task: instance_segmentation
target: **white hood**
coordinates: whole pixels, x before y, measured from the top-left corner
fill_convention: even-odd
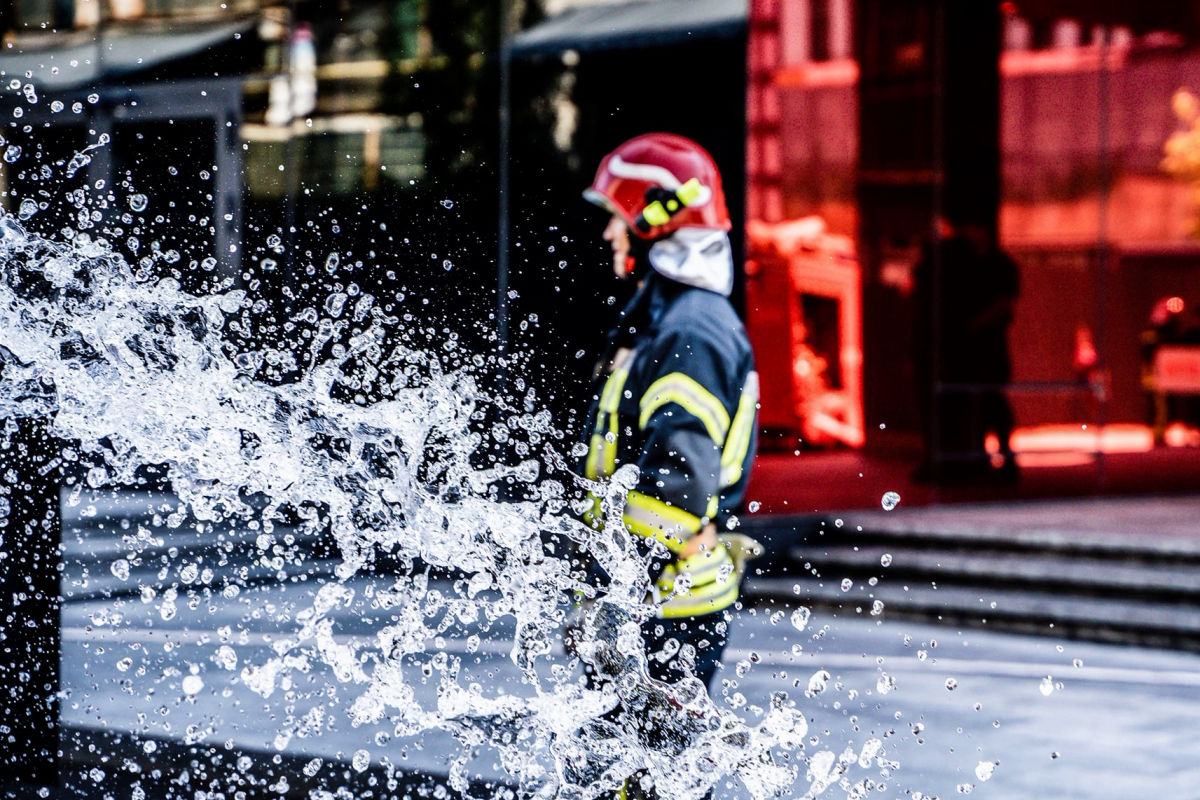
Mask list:
[[[680,283],[716,292],[727,297],[731,294],[733,285],[733,266],[732,251],[727,232],[720,230],[690,227],[680,229],[669,236],[654,243],[649,249],[648,258],[653,269],[664,276]]]

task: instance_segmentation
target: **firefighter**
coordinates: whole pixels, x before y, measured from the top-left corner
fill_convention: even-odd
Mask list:
[[[627,496],[622,523],[644,543],[651,554],[654,615],[642,628],[651,677],[673,683],[689,673],[709,684],[727,639],[728,609],[737,601],[743,560],[756,553],[757,544],[731,532],[737,521],[733,515],[742,502],[756,448],[758,385],[749,338],[728,299],[733,287],[734,259],[727,231],[731,228],[718,170],[710,155],[693,141],[677,135],[650,132],[625,142],[604,158],[584,198],[612,214],[602,236],[610,246],[615,274],[639,283],[596,367],[596,393],[585,431],[587,450],[581,470],[588,479],[604,480],[624,464],[637,464],[640,477]],[[586,520],[596,528],[603,526],[601,501],[595,498]]]

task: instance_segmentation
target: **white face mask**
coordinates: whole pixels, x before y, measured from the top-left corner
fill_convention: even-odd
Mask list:
[[[725,231],[706,228],[682,228],[671,235],[655,243],[650,247],[648,257],[653,269],[664,276],[680,283],[712,291],[728,297],[731,293],[733,285],[733,266],[732,251],[728,236]]]

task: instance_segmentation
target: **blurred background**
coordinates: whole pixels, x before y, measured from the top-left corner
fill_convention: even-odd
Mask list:
[[[1081,477],[1067,492],[1105,487],[1105,456],[1155,452],[1154,469],[1170,473],[1200,445],[1200,136],[1198,118],[1200,12],[1191,2],[1089,3],[1066,0],[961,5],[944,0],[389,0],[385,1],[21,0],[3,4],[0,71],[37,89],[36,104],[14,91],[5,103],[25,108],[4,136],[25,154],[0,164],[3,198],[13,212],[26,197],[47,207],[29,223],[51,233],[73,224],[77,207],[46,202],[67,190],[38,165],[63,162],[107,132],[112,145],[88,151],[87,183],[126,184],[147,195],[154,234],[133,246],[177,249],[181,261],[217,267],[179,273],[197,291],[219,279],[254,289],[278,315],[296,312],[322,288],[305,279],[334,252],[376,296],[407,296],[411,325],[435,340],[453,334],[475,351],[506,347],[523,354],[502,377],[534,389],[569,428],[586,402],[592,360],[630,289],[608,277],[598,213],[579,198],[602,154],[637,132],[669,129],[708,147],[723,170],[743,262],[734,296],[755,344],[764,383],[762,484],[794,482],[798,453],[838,454],[851,474],[870,458],[952,465],[972,455],[938,431],[938,415],[964,414],[997,465],[1011,444],[1025,476],[1075,469]],[[979,280],[957,279],[938,245],[950,225],[1012,256],[1019,276],[1006,336],[1011,369],[958,378],[936,366],[945,353],[984,364],[992,355],[949,346],[948,310],[978,302]],[[990,425],[978,398],[1001,391],[1016,425]],[[912,478],[944,482],[949,471]]]
[[[356,330],[328,298],[367,293],[398,320],[396,339],[437,349],[451,367],[473,361],[514,407],[550,407],[561,429],[576,430],[589,399],[591,366],[632,287],[612,278],[602,214],[580,197],[602,155],[632,135],[660,129],[693,137],[713,154],[723,173],[740,261],[733,298],[753,340],[762,381],[760,453],[749,495],[761,513],[746,524],[773,549],[763,581],[750,581],[751,603],[818,603],[856,616],[878,603],[923,619],[1198,648],[1195,501],[1159,495],[1200,491],[1200,4],[1183,0],[970,2],[935,0],[8,0],[0,6],[0,203],[32,229],[59,240],[102,236],[140,270],[176,279],[195,293],[244,288],[256,299],[252,317],[225,326],[237,350],[300,345],[310,323],[338,318]],[[119,746],[154,752],[101,621],[135,586],[177,589],[167,562],[226,563],[219,542],[181,528],[130,583],[113,569],[122,529],[162,516],[141,493],[67,512],[66,537],[51,522],[58,489],[49,450],[25,465],[37,472],[7,524],[28,534],[0,564],[6,656],[5,758],[55,779],[54,752],[85,766],[99,792]],[[274,711],[264,706],[245,725],[221,704],[235,678],[210,672],[212,702],[186,711],[221,722],[225,747],[273,755]],[[1109,701],[1085,700],[1078,730],[1093,733],[1095,708],[1150,709],[1140,741],[1156,747],[1156,732],[1193,730],[1128,697],[1122,684]],[[239,617],[234,595],[171,623],[186,635]],[[241,578],[266,593],[291,591],[245,540]],[[1153,495],[1136,501],[969,505],[963,501],[1133,493]],[[1097,763],[1136,777],[1137,770],[1089,753],[1076,775],[1130,797]],[[1162,706],[1183,715],[1196,673],[1188,661]],[[878,507],[886,491],[902,513],[842,518],[842,511]],[[297,364],[264,365],[263,380],[292,380]],[[352,738],[315,741],[344,763]],[[1143,765],[1154,761],[1115,736],[1121,756]],[[58,686],[72,745],[58,739]],[[175,693],[176,665],[154,679]],[[177,760],[197,759],[194,740],[183,742]],[[847,658],[859,664],[867,647],[851,641]],[[324,570],[332,553],[306,541]],[[786,516],[834,511],[835,522]],[[891,587],[876,580],[895,555]],[[66,563],[60,583],[41,563]],[[904,517],[920,504],[954,506]],[[49,447],[33,428],[30,452]],[[62,631],[42,623],[61,610]],[[279,769],[296,780],[300,760]]]

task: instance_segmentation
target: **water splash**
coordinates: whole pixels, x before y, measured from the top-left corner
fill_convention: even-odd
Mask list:
[[[571,476],[560,450],[565,437],[529,395],[516,402],[485,390],[497,361],[478,355],[455,367],[411,335],[410,322],[351,285],[296,311],[288,323],[299,346],[267,344],[252,323],[263,302],[248,288],[212,280],[209,293],[187,291],[179,251],[162,248],[151,229],[115,236],[131,255],[122,254],[95,217],[90,191],[75,188],[60,199],[74,208],[76,223],[64,241],[51,241],[24,227],[40,207],[25,197],[18,215],[0,214],[0,418],[46,416],[63,444],[62,460],[92,488],[135,484],[146,465],[160,465],[181,504],[163,515],[168,529],[193,521],[248,532],[264,562],[300,568],[315,556],[298,546],[279,553],[275,533],[284,518],[337,543],[338,565],[269,656],[239,650],[230,635],[211,645],[210,661],[265,698],[287,688],[294,672],[322,662],[349,698],[349,723],[365,727],[387,721],[397,736],[449,732],[463,747],[450,769],[450,788],[470,797],[469,753],[485,744],[493,749],[521,796],[581,800],[610,796],[628,776],[644,776],[662,797],[699,798],[728,776],[740,778],[752,797],[772,797],[794,787],[808,731],[804,714],[786,694],[776,693],[754,723],[716,705],[695,679],[668,686],[649,678],[638,628],[646,613],[647,570],[640,549],[620,523],[595,532],[579,522],[571,507],[589,490],[603,497],[608,519],[616,521],[636,474],[628,467],[600,485]],[[460,659],[437,648],[438,637],[467,625],[486,635],[509,629],[504,647],[525,682],[523,694],[492,691],[463,679]],[[162,621],[176,618],[193,583],[212,580],[192,563],[179,566],[180,587],[139,587]],[[815,796],[844,777],[859,756],[824,752],[807,759],[807,796]],[[372,611],[374,645],[348,643],[333,634],[336,613],[366,602]],[[591,599],[576,660],[562,653],[560,630],[571,594]],[[582,582],[574,562],[546,543],[554,539],[587,549],[611,578],[603,589]],[[56,167],[67,180],[82,175],[105,136]],[[319,733],[326,722],[310,715],[280,728],[276,742]],[[106,568],[113,578],[138,590],[131,560],[118,557]],[[205,691],[206,681],[195,668],[178,682],[187,698]],[[412,686],[428,677],[438,684],[436,700],[422,706]],[[129,211],[146,213],[151,199],[124,183]],[[487,444],[501,443],[520,455],[515,464],[495,461]],[[141,528],[128,538],[134,555],[157,540]],[[355,595],[354,580],[370,573],[375,584],[370,599]],[[358,773],[369,768],[372,756],[366,749],[354,751],[349,764]],[[431,586],[430,571],[460,576],[450,588]],[[601,678],[590,686],[579,680],[580,662]],[[525,501],[500,500],[509,485],[520,487]],[[804,631],[810,612],[798,608],[790,621]],[[341,255],[326,255],[325,273],[338,273]],[[267,368],[289,375],[289,382],[262,380]],[[286,250],[274,234],[265,243],[275,256]],[[371,570],[383,560],[397,573],[389,578]],[[204,728],[185,731],[188,744],[204,740]],[[211,257],[196,266],[206,275],[219,266]],[[134,661],[125,657],[116,669],[134,675]],[[269,273],[277,263],[265,257],[259,267]]]

